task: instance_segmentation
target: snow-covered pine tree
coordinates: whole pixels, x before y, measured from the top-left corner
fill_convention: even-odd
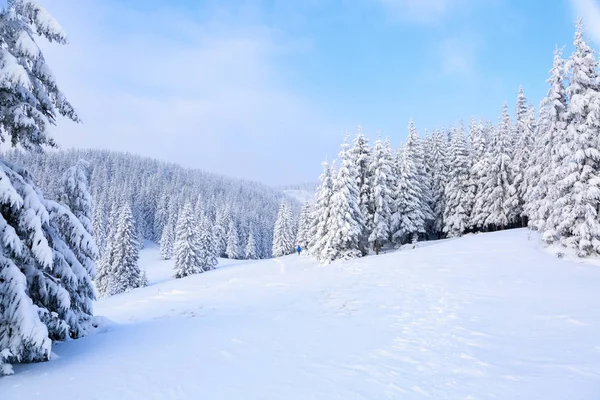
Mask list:
[[[226,255],[229,259],[240,259],[241,257],[240,243],[239,234],[237,227],[233,219],[230,219],[229,224],[227,236]]]
[[[392,240],[398,245],[406,243],[410,241],[418,241],[419,235],[425,234],[425,219],[421,202],[424,197],[420,191],[422,186],[418,183],[419,176],[412,152],[412,148],[405,144],[397,156],[397,162],[398,178],[396,187],[394,211],[392,217]]]
[[[170,220],[163,226],[159,246],[160,244],[160,255],[162,259],[166,260],[170,260],[173,255],[173,251],[175,240],[175,227],[176,223],[174,218],[170,218]]]
[[[545,233],[545,239],[558,236],[563,245],[576,249],[580,257],[600,253],[600,220],[598,214],[600,207],[600,117],[600,93],[598,67],[593,51],[583,38],[582,21],[577,24],[574,43],[575,50],[565,65],[569,78],[569,84],[566,90],[569,99],[566,118],[567,122],[566,139],[560,148],[565,160],[558,167],[558,195],[551,218],[555,223],[551,231]]]
[[[448,178],[448,168],[447,151],[448,147],[445,141],[445,135],[437,129],[432,134],[431,139],[430,154],[428,159],[431,164],[431,199],[430,208],[432,209],[433,219],[430,229],[433,237],[439,238],[442,236],[444,224],[443,221],[443,215],[446,201],[445,196],[445,189]]]
[[[323,168],[323,172],[320,176],[320,185],[315,195],[315,202],[312,211],[312,221],[310,229],[310,240],[308,248],[311,254],[320,262],[324,262],[324,256],[330,252],[328,239],[329,229],[328,223],[331,211],[331,204],[333,192],[333,175],[335,172],[334,162],[331,167],[325,160],[322,164]]]
[[[446,204],[443,218],[444,222],[444,232],[450,237],[455,237],[460,236],[468,230],[470,223],[470,217],[474,199],[473,195],[474,191],[471,186],[469,153],[462,128],[453,130],[452,139],[450,144],[449,165],[449,180],[445,190],[445,194]]]
[[[279,257],[293,253],[295,249],[294,243],[295,237],[291,210],[287,201],[282,201],[274,228],[273,244],[272,253],[274,257]]]
[[[255,260],[259,258],[257,248],[256,242],[254,237],[254,233],[252,229],[249,231],[245,250],[245,258],[249,260]]]
[[[175,278],[182,278],[190,275],[204,272],[203,265],[203,260],[201,254],[201,247],[198,229],[198,225],[194,216],[194,211],[190,203],[186,203],[182,211],[179,216],[176,226],[175,242],[173,251],[175,260]]]
[[[410,119],[408,127],[408,135],[404,150],[413,161],[416,170],[417,176],[415,183],[419,185],[420,198],[421,210],[426,225],[429,225],[434,219],[433,210],[429,207],[432,202],[431,187],[431,182],[426,170],[424,149],[413,119]]]
[[[85,232],[79,231],[79,227],[73,224],[72,217],[64,208],[53,202],[49,202],[47,207],[50,213],[51,224],[57,229],[56,234],[62,238],[72,252],[75,259],[66,257],[61,261],[69,264],[69,268],[74,271],[78,281],[63,285],[69,292],[71,299],[71,308],[75,314],[73,320],[70,324],[70,337],[76,338],[86,335],[89,331],[93,315],[92,302],[95,298],[95,290],[92,281],[96,274],[96,266],[95,261],[98,256],[98,250],[95,242],[91,239],[93,235],[93,227],[91,219],[92,213],[92,200],[87,188],[87,172],[88,164],[80,159],[77,164],[67,170],[63,176],[60,198],[62,203],[68,207],[81,224]],[[53,248],[57,244],[53,242]],[[58,249],[63,253],[63,249]]]
[[[0,239],[0,310],[3,310],[0,325],[0,374],[12,373],[12,369],[7,363],[16,361],[25,362],[48,360],[50,355],[51,339],[64,339],[72,329],[77,330],[75,337],[85,333],[77,324],[85,311],[77,308],[83,303],[69,297],[73,288],[92,278],[76,257],[86,251],[88,256],[95,257],[93,240],[86,229],[71,211],[59,204],[45,199],[25,171],[0,161],[0,210],[3,235]],[[34,38],[40,36],[61,44],[66,44],[66,36],[56,21],[35,1],[9,0],[0,14],[0,82],[2,88],[0,107],[0,140],[27,150],[40,150],[43,145],[54,145],[49,128],[61,114],[74,121],[79,121],[77,114],[61,92]],[[72,235],[80,241],[77,247],[72,248],[73,242],[65,242],[63,235]],[[87,293],[81,293],[83,302]]]
[[[556,184],[556,174],[558,166],[562,159],[558,148],[565,142],[567,99],[565,84],[564,60],[562,50],[557,48],[554,53],[554,62],[547,81],[550,87],[546,96],[541,102],[540,106],[539,121],[536,127],[534,150],[526,174],[527,189],[525,199],[525,213],[529,218],[529,226],[543,233],[546,229],[546,222],[555,203],[557,197]],[[548,237],[553,239],[554,233],[551,227]]]
[[[389,240],[391,233],[390,225],[392,212],[392,188],[389,187],[389,178],[392,174],[392,167],[390,161],[386,155],[386,149],[380,137],[375,142],[372,153],[371,161],[369,165],[369,177],[371,181],[371,198],[368,203],[372,205],[372,212],[371,233],[369,237],[369,242],[378,255],[383,245]]]
[[[361,235],[362,247],[367,250],[367,242],[374,225],[373,206],[371,202],[372,196],[372,185],[370,173],[371,155],[371,150],[368,139],[364,135],[360,125],[352,147],[349,151],[349,157],[351,161],[355,166],[357,176],[356,185],[359,192],[359,206],[365,221],[364,227],[364,231]]]
[[[340,259],[348,259],[360,257],[369,251],[363,248],[364,244],[360,238],[364,230],[364,219],[361,212],[359,202],[359,193],[356,184],[357,170],[349,156],[347,138],[342,143],[339,154],[340,166],[333,181],[332,195],[330,209],[327,238],[329,244],[327,252],[322,255],[325,263]]]
[[[218,263],[213,233],[213,227],[209,218],[204,217],[199,225],[200,229],[199,243],[201,266],[202,270],[207,271],[214,269],[218,264]]]
[[[108,245],[107,250],[110,249],[112,253],[109,256],[109,262],[106,266],[107,276],[106,291],[105,295],[113,295],[123,293],[142,286],[142,275],[138,264],[139,256],[139,246],[132,211],[128,202],[123,202],[118,212],[118,217],[114,234],[110,239],[112,243]]]
[[[513,221],[510,216],[515,216],[513,198],[511,194],[511,184],[514,178],[512,151],[512,124],[506,103],[504,103],[499,125],[492,134],[491,141],[485,157],[485,162],[482,166],[483,170],[477,173],[482,182],[482,186],[475,204],[473,214],[473,223],[480,228],[504,229]]]
[[[300,245],[304,250],[308,250],[308,245],[310,238],[311,215],[312,208],[311,207],[311,203],[307,200],[303,205],[300,214],[298,224],[298,230],[296,239],[296,243]]]
[[[520,221],[520,226],[526,226],[526,219],[524,213],[524,198],[527,187],[526,176],[527,167],[532,154],[534,137],[535,121],[535,114],[533,108],[528,105],[522,87],[520,87],[517,100],[516,123],[514,127],[513,142],[515,144],[514,159],[513,163],[515,172],[514,179],[511,185],[511,196],[513,200],[512,208],[515,214],[511,219]]]

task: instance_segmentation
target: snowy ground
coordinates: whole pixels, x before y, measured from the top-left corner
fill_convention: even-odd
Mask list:
[[[95,311],[115,322],[92,336],[53,347],[56,355],[50,363],[17,366],[14,376],[0,378],[0,400],[33,399],[286,399],[379,399],[578,399],[600,399],[600,267],[557,259],[539,246],[536,237],[528,241],[528,231],[518,230],[462,238],[319,268],[312,260],[294,255],[274,260],[241,263],[182,280],[170,280],[170,263],[157,261],[157,249],[147,249],[142,257],[153,286],[98,302]]]

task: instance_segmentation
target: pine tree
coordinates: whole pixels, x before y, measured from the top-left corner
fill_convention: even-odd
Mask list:
[[[310,240],[309,245],[310,253],[321,262],[324,262],[326,254],[330,252],[328,239],[329,229],[328,223],[330,218],[332,197],[333,195],[333,175],[335,171],[334,165],[330,166],[327,161],[322,163],[323,168],[323,172],[320,177],[321,182],[315,197],[315,203],[313,209],[312,222],[310,230]]]
[[[296,239],[296,243],[306,250],[308,249],[308,244],[310,240],[310,227],[312,222],[311,217],[311,203],[308,201],[306,201],[303,206],[300,213],[298,224],[298,230]]]
[[[548,93],[541,103],[540,108],[539,122],[536,127],[533,155],[530,159],[526,174],[528,186],[526,192],[525,214],[529,217],[529,224],[532,229],[536,229],[544,233],[546,229],[546,222],[555,203],[557,197],[556,184],[556,172],[561,159],[559,148],[565,141],[567,100],[565,84],[564,61],[562,54],[562,49],[556,49],[554,55],[554,63],[547,81],[550,86]],[[551,229],[548,236],[552,238],[555,232]]]
[[[232,218],[229,223],[227,238],[226,254],[229,259],[237,259],[241,258],[239,239],[239,234],[236,225]]]
[[[92,211],[92,200],[87,188],[87,178],[86,169],[89,165],[81,159],[75,166],[68,169],[63,176],[62,182],[61,199],[62,203],[68,207],[81,224],[85,232],[78,232],[73,226],[69,213],[62,207],[52,202],[49,203],[50,218],[56,228],[56,235],[61,237],[71,250],[75,259],[64,257],[64,262],[69,263],[68,269],[73,270],[77,279],[69,284],[64,284],[71,298],[71,309],[74,313],[73,319],[70,323],[70,337],[77,338],[85,335],[90,331],[93,314],[92,303],[96,298],[95,291],[92,281],[96,274],[96,266],[95,261],[98,255],[96,244],[91,238],[93,237],[93,228],[91,219]]]
[[[378,139],[375,143],[373,149],[373,153],[369,167],[369,174],[371,181],[371,197],[368,203],[372,204],[373,218],[369,241],[373,247],[378,255],[382,246],[389,240],[391,232],[390,226],[392,201],[392,188],[389,187],[389,178],[392,174],[392,166],[386,154],[386,149],[381,139]]]
[[[174,247],[175,267],[175,278],[182,278],[187,276],[204,272],[203,265],[204,261],[201,252],[201,246],[197,223],[194,216],[194,212],[190,204],[186,203],[182,211],[179,216],[176,226],[176,236]]]
[[[131,208],[128,202],[124,202],[119,211],[114,235],[110,238],[111,242],[106,249],[112,251],[108,256],[108,260],[105,271],[107,275],[106,282],[106,290],[105,295],[114,295],[126,292],[142,286],[142,278],[140,269],[138,265],[139,255],[139,246],[132,213]]]
[[[92,311],[79,308],[87,304],[86,293],[81,293],[82,298],[72,299],[73,289],[92,278],[89,271],[82,265],[77,256],[95,257],[93,239],[77,217],[66,207],[45,199],[32,181],[28,173],[5,162],[0,162],[0,208],[3,234],[0,240],[0,308],[3,312],[0,318],[0,375],[13,372],[8,364],[15,361],[26,362],[49,360],[51,339],[65,339],[70,333],[75,337],[85,333],[85,328],[76,324],[85,322],[79,318]],[[44,145],[55,145],[48,128],[56,123],[58,114],[79,122],[77,114],[61,92],[35,40],[38,35],[61,44],[66,44],[66,36],[54,19],[36,1],[10,0],[0,14],[0,60],[4,67],[0,71],[0,83],[2,87],[0,106],[0,139],[3,143],[9,139],[12,146],[19,146],[26,150],[41,150]],[[80,242],[65,241],[66,235]]]
[[[405,145],[397,157],[397,162],[398,178],[396,187],[394,211],[392,218],[392,239],[397,244],[407,243],[409,241],[417,241],[419,236],[425,233],[425,217],[423,213],[421,186],[418,181],[419,177],[415,163],[411,147]]]
[[[520,226],[525,226],[524,209],[525,197],[525,193],[527,189],[526,172],[531,155],[533,151],[533,147],[535,124],[535,114],[532,107],[528,106],[522,87],[520,87],[517,101],[516,122],[514,129],[514,136],[513,140],[515,144],[514,163],[515,176],[511,186],[511,192],[513,200],[512,207],[515,215],[510,219],[517,220],[521,220]]]
[[[511,137],[512,124],[506,103],[504,103],[499,125],[492,135],[491,142],[485,157],[484,169],[478,173],[482,185],[480,189],[480,194],[475,203],[473,214],[473,222],[480,228],[504,229],[512,222],[511,217],[517,215],[514,211],[514,202],[511,193],[511,184],[514,178]]]
[[[339,155],[340,165],[333,183],[329,217],[329,230],[327,234],[328,248],[322,259],[325,263],[339,259],[349,259],[359,257],[368,252],[363,247],[361,236],[364,231],[364,221],[359,204],[359,193],[356,184],[357,171],[348,154],[348,143],[344,138]]]
[[[173,217],[163,226],[162,234],[160,240],[160,255],[163,260],[168,260],[172,259],[175,240],[175,227],[176,223]]]
[[[272,253],[274,257],[279,257],[291,254],[294,252],[294,242],[295,238],[291,210],[289,205],[286,201],[282,201],[274,228],[274,233]]]
[[[473,196],[474,192],[471,187],[469,155],[464,135],[461,128],[453,131],[450,146],[450,161],[449,180],[445,190],[445,196],[446,202],[443,220],[444,220],[444,232],[450,237],[460,236],[468,230],[470,221],[470,216],[474,200]]]
[[[419,202],[423,216],[426,225],[435,220],[433,210],[429,207],[432,202],[431,188],[431,184],[429,176],[426,171],[425,157],[422,140],[420,139],[412,118],[409,122],[408,129],[409,132],[404,151],[407,151],[407,155],[412,159],[417,174],[415,184],[419,185]]]
[[[353,146],[349,151],[349,157],[356,169],[356,184],[359,194],[359,206],[365,221],[364,230],[361,234],[362,247],[367,250],[367,242],[374,225],[374,207],[371,202],[373,189],[372,184],[372,178],[370,174],[371,154],[371,149],[367,138],[363,135],[361,126],[359,125],[357,135],[354,140]]]
[[[207,271],[214,269],[218,264],[213,232],[214,229],[209,218],[205,217],[201,220],[200,227],[200,232],[199,243],[201,266],[202,270]]]
[[[569,73],[569,84],[566,90],[569,100],[566,117],[567,125],[565,141],[560,150],[564,156],[563,162],[559,165],[557,185],[558,195],[551,217],[554,227],[544,235],[548,240],[553,236],[559,236],[562,244],[577,250],[580,256],[600,253],[600,222],[598,216],[600,205],[600,127],[600,93],[597,63],[593,51],[583,38],[582,25],[581,20],[577,26],[574,43],[575,51],[566,63],[565,68]]]
[[[245,258],[249,260],[254,260],[259,258],[258,255],[256,244],[254,237],[254,234],[252,230],[250,230],[247,241],[245,249]]]
[[[432,209],[433,219],[431,226],[431,230],[434,236],[438,238],[442,235],[444,225],[443,216],[446,202],[445,195],[445,189],[448,178],[448,169],[447,150],[448,146],[446,145],[444,135],[439,130],[435,130],[432,136],[431,152],[429,158],[431,165],[431,197],[430,208]]]

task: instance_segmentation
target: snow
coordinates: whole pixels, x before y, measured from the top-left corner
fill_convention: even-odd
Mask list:
[[[213,271],[176,280],[172,279],[172,261],[160,261],[158,247],[148,245],[141,253],[140,264],[147,272],[151,285],[99,301],[95,308],[102,324],[96,334],[52,347],[55,354],[49,363],[15,365],[15,375],[0,379],[1,400],[70,398],[76,392],[78,399],[408,399],[596,399],[600,390],[600,271],[597,266],[559,259],[541,247],[539,237],[526,230],[513,230],[427,243],[425,247],[410,248],[319,267],[313,259],[296,255],[261,261],[237,261]]]

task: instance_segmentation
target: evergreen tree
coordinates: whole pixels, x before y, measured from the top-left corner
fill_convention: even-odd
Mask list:
[[[600,253],[600,222],[598,216],[600,205],[600,143],[600,93],[597,63],[593,51],[583,38],[582,25],[581,20],[577,26],[574,43],[575,50],[564,66],[569,74],[569,84],[566,90],[569,100],[566,117],[567,125],[565,140],[560,150],[565,158],[557,170],[558,178],[557,183],[558,195],[551,217],[554,225],[545,237],[549,239],[553,236],[560,236],[561,243],[577,250],[580,256]]]
[[[392,238],[395,243],[400,244],[418,240],[419,235],[425,233],[425,218],[423,212],[421,186],[418,181],[419,175],[415,165],[411,147],[405,145],[402,151],[398,153],[397,160],[398,178],[396,188],[394,211],[392,218]]]
[[[232,218],[229,223],[228,233],[227,240],[226,254],[229,259],[237,259],[241,258],[239,239],[239,234],[236,226]]]
[[[373,149],[373,153],[369,167],[369,174],[371,181],[371,197],[368,203],[372,204],[373,218],[369,240],[377,254],[388,240],[391,233],[390,227],[392,200],[392,188],[389,187],[389,178],[392,174],[392,167],[390,161],[386,155],[386,149],[381,139],[378,139],[375,143]]]
[[[176,223],[173,217],[163,228],[162,233],[160,240],[160,255],[163,260],[168,260],[172,259],[175,240],[175,227]]]
[[[192,206],[187,202],[179,216],[176,226],[176,236],[174,247],[175,267],[175,278],[182,278],[190,275],[204,272],[203,264],[206,259],[202,257],[201,250],[202,252],[197,224]],[[207,253],[205,256],[208,257]]]
[[[443,220],[444,220],[444,232],[450,237],[461,236],[469,227],[470,216],[474,200],[473,193],[474,192],[471,188],[469,155],[464,135],[461,129],[455,129],[452,136],[452,140],[450,144],[450,166],[449,181],[445,189],[445,194],[446,202]]]
[[[368,252],[363,247],[361,236],[364,231],[364,221],[359,204],[359,193],[356,184],[357,171],[348,154],[348,144],[345,138],[339,154],[340,165],[333,183],[329,217],[327,239],[329,243],[328,250],[323,256],[323,260],[327,262],[339,259],[349,259],[359,257]]]
[[[431,197],[430,208],[432,209],[433,219],[431,226],[431,231],[435,237],[441,237],[444,225],[443,216],[446,202],[445,195],[445,189],[448,178],[447,146],[445,142],[444,134],[437,130],[435,130],[431,138],[431,150],[429,158],[431,165]]]
[[[312,213],[312,222],[310,230],[310,240],[309,245],[310,253],[321,262],[325,262],[325,255],[330,253],[328,239],[329,227],[328,223],[330,218],[332,197],[333,195],[333,176],[335,169],[334,165],[330,166],[327,161],[322,163],[323,168],[323,172],[320,177],[321,182],[315,197],[315,202]]]
[[[515,216],[513,195],[511,197],[511,184],[514,178],[511,137],[512,126],[506,103],[504,103],[499,125],[492,135],[491,142],[485,157],[485,162],[478,174],[482,184],[479,197],[475,203],[473,214],[473,221],[478,227],[485,228],[504,229],[512,222],[511,217]]]
[[[293,253],[295,249],[294,242],[295,236],[293,226],[292,215],[290,207],[286,201],[282,201],[274,228],[273,244],[272,253],[274,257],[278,257],[288,255]]]
[[[65,339],[71,333],[74,338],[86,333],[84,325],[91,315],[91,309],[82,309],[89,304],[88,293],[82,293],[80,298],[75,299],[70,296],[92,278],[93,270],[83,267],[78,257],[95,258],[95,246],[88,230],[68,208],[44,198],[32,181],[28,173],[5,162],[0,162],[0,210],[3,234],[0,240],[0,352],[0,374],[12,373],[12,368],[7,364],[16,361],[25,362],[49,360],[52,339]],[[35,40],[39,35],[59,44],[66,44],[66,36],[54,19],[36,1],[10,0],[0,14],[0,59],[3,66],[0,70],[0,84],[2,88],[0,107],[0,140],[27,150],[41,150],[44,145],[54,145],[49,128],[54,125],[58,116],[62,115],[74,121],[79,121],[77,114],[61,92]],[[73,240],[65,241],[66,236]]]
[[[532,229],[536,229],[544,233],[546,229],[546,222],[555,203],[557,197],[556,184],[557,177],[556,172],[561,161],[560,146],[565,142],[567,99],[565,84],[564,61],[562,54],[562,49],[556,49],[554,55],[554,63],[547,81],[550,86],[548,93],[541,103],[540,108],[539,122],[536,127],[534,146],[534,151],[529,163],[526,175],[528,185],[525,198],[526,202],[525,213],[529,218],[529,224]],[[555,232],[550,228],[548,237],[553,239]]]
[[[349,151],[349,157],[356,169],[356,184],[359,194],[359,206],[365,221],[364,230],[361,234],[362,248],[367,249],[366,243],[373,228],[374,224],[374,207],[371,202],[373,189],[372,184],[372,178],[370,175],[371,153],[371,149],[367,138],[363,135],[361,126],[359,125],[357,135],[354,140],[353,146]]]
[[[211,226],[211,221],[205,216],[201,221],[199,243],[201,266],[202,270],[207,271],[214,269],[218,264],[218,263],[213,233],[213,226]]]
[[[106,269],[107,274],[105,295],[114,295],[126,292],[142,286],[142,278],[140,269],[138,265],[139,255],[139,246],[132,213],[129,203],[125,201],[120,209],[114,235],[109,239],[113,242],[108,245],[110,252]]]
[[[303,206],[300,213],[298,224],[298,230],[296,239],[296,243],[300,245],[303,249],[307,250],[310,239],[311,215],[311,203],[308,201],[306,201]]]
[[[414,183],[419,186],[418,192],[420,197],[419,202],[423,216],[426,225],[435,220],[433,210],[429,207],[432,202],[431,187],[431,182],[426,170],[425,156],[422,141],[419,136],[413,120],[409,120],[408,130],[409,132],[406,144],[404,150],[411,159],[415,167],[416,175],[416,179]]]
[[[533,151],[533,147],[535,124],[535,114],[533,108],[528,105],[522,87],[520,87],[517,102],[516,123],[514,127],[514,141],[515,145],[514,160],[514,164],[515,175],[511,187],[511,192],[513,201],[512,207],[516,215],[510,219],[521,219],[521,226],[525,226],[524,209],[525,197],[525,193],[527,189],[526,174],[527,167]]]
[[[245,258],[249,260],[254,260],[259,258],[258,255],[256,243],[254,238],[254,234],[252,230],[250,230],[247,241],[245,251]]]

